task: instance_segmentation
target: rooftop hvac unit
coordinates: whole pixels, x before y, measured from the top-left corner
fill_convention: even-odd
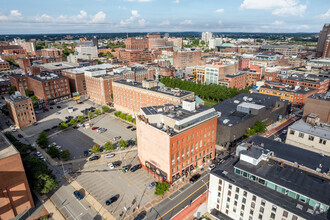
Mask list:
[[[247,101],[248,97],[246,96],[244,96],[243,99],[245,101]]]
[[[239,104],[241,102],[237,100],[234,100],[235,105],[236,104]],[[243,97],[243,99],[244,99],[244,98]]]
[[[221,112],[218,111],[217,114],[218,117],[221,117]]]
[[[164,131],[166,131],[168,128],[167,124],[166,126],[165,124],[162,129]]]
[[[230,120],[228,119],[224,119],[223,122],[223,124],[227,124]]]
[[[161,128],[159,129],[163,128],[163,123],[162,122],[158,122],[157,124],[157,128]]]
[[[248,98],[248,102],[249,100],[250,102],[254,99],[252,98]]]

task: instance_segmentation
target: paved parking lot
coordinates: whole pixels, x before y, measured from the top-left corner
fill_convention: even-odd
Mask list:
[[[108,130],[103,133],[99,133],[95,130],[90,129],[86,129],[82,127],[75,129],[71,128],[57,134],[50,135],[50,143],[55,142],[62,147],[63,151],[67,149],[71,152],[71,159],[77,159],[83,157],[83,152],[91,148],[95,144],[104,145],[105,142],[110,141],[114,144],[113,137],[121,136],[125,140],[130,140],[135,141],[136,131],[132,131],[126,128],[129,125],[111,116],[107,115],[102,115],[90,121],[94,124],[94,126],[106,128]]]
[[[147,189],[147,187],[152,181],[157,181],[152,175],[142,168],[134,172],[122,173],[121,167],[111,170],[106,164],[111,161],[119,160],[119,156],[117,154],[115,157],[110,159],[102,158],[104,163],[105,164],[98,164],[102,161],[89,162],[84,166],[88,168],[83,169],[76,179],[80,185],[105,207],[108,211],[114,215],[116,219],[120,219],[122,213],[122,217],[127,216],[137,209],[137,207],[141,207],[156,198],[154,194],[154,189]],[[139,163],[137,157],[137,150],[129,154],[123,161],[122,165],[130,164],[135,165]],[[106,200],[119,193],[119,199],[110,206],[105,205]],[[94,162],[96,166],[92,166]]]

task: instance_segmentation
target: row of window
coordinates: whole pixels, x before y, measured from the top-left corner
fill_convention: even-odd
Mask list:
[[[321,144],[326,145],[327,141],[326,139],[320,138],[319,140],[319,144]],[[308,135],[308,140],[310,141],[314,141],[315,137],[316,136]],[[304,138],[305,134],[301,132],[299,132],[298,135],[298,137],[303,138]],[[289,134],[292,135],[296,134],[295,133],[295,132],[294,130],[290,130]]]

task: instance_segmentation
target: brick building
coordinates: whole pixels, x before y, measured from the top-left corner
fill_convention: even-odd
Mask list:
[[[166,45],[166,39],[162,38],[149,38],[148,41],[149,44],[148,47],[149,50],[154,49],[156,49],[160,47],[165,47]],[[171,47],[170,47],[171,49],[173,48]]]
[[[18,215],[29,209],[34,207],[33,197],[31,193],[22,161],[21,157],[19,153],[15,147],[5,138],[3,134],[0,134],[0,193],[1,197],[0,202],[0,219],[14,219]]]
[[[135,50],[124,50],[118,51],[118,58],[120,61],[132,63],[145,63],[152,62],[152,51],[133,49]]]
[[[330,33],[330,24],[324,24],[323,28],[320,32],[320,34],[318,40],[316,51],[317,54],[316,55],[317,57],[321,57],[323,55],[325,46],[326,44],[327,38]]]
[[[17,91],[18,91],[23,95],[25,95],[25,90],[28,89],[27,76],[24,74],[12,74],[8,76],[10,77],[9,78],[11,86],[15,86]]]
[[[194,67],[192,70],[192,72],[196,77],[196,82],[200,82],[203,83],[205,82],[205,67],[203,66],[196,66],[198,67]]]
[[[322,57],[323,58],[330,58],[330,33],[329,33],[326,39],[323,50]]]
[[[15,54],[27,54],[27,53],[25,49],[6,49],[2,51],[4,52],[2,53],[10,55]]]
[[[262,45],[261,48],[262,51],[269,51],[274,53],[278,53],[282,54],[286,57],[294,56],[298,55],[298,46],[296,45]]]
[[[17,61],[20,67],[20,68],[24,69],[25,72],[28,72],[30,67],[34,64],[41,64],[52,63],[56,63],[65,62],[66,60],[66,58],[64,57],[48,57],[34,56],[36,57],[31,57],[19,58]]]
[[[173,66],[176,68],[185,69],[186,67],[197,66],[201,63],[201,51],[195,51],[181,50],[179,51],[174,51],[173,56]]]
[[[0,71],[10,70],[10,66],[9,62],[6,61],[0,58]]]
[[[168,42],[171,42],[172,43],[171,47],[172,46],[180,50],[184,49],[183,48],[183,39],[181,38],[168,38]]]
[[[25,96],[21,96],[20,92],[16,92],[15,95],[11,95],[10,97],[6,99],[7,106],[11,120],[14,122],[17,127],[22,128],[31,124],[37,121],[36,118],[31,98]]]
[[[149,33],[147,34],[147,38],[150,38],[148,39],[153,38],[161,38],[161,37],[160,33]]]
[[[194,93],[186,91],[157,86],[157,81],[150,80],[146,80],[141,83],[129,80],[120,80],[112,83],[113,87],[114,107],[118,110],[134,115],[139,113],[140,108],[148,106],[169,104],[173,104],[177,105],[181,103],[185,99],[194,100]]]
[[[41,52],[41,56],[50,57],[58,57],[62,55],[63,54],[63,50],[62,49],[52,48],[45,48],[47,49],[42,49]]]
[[[256,72],[252,71],[248,71],[247,74],[247,85],[249,86],[256,85],[256,82],[261,80],[261,73]]]
[[[41,71],[45,71],[50,72],[57,74],[61,74],[62,69],[63,70],[76,68],[80,66],[80,64],[79,63],[63,62],[57,62],[53,63],[47,63],[38,65],[34,65],[38,67],[39,67]]]
[[[237,72],[232,74],[226,75],[224,81],[227,82],[227,87],[230,88],[234,88],[241,89],[246,87],[247,85],[247,77],[248,73],[246,72]]]
[[[238,66],[239,70],[245,70],[249,69],[250,64],[250,60],[245,58],[241,58],[238,63]]]
[[[27,79],[28,85],[28,89],[34,92],[34,94],[38,99],[42,99],[44,100],[46,104],[53,103],[55,103],[66,99],[71,98],[70,86],[69,85],[69,80],[67,77],[53,73],[51,72],[43,71],[38,75],[28,75]]]
[[[323,94],[315,93],[307,98],[305,102],[304,110],[303,115],[304,118],[308,116],[309,114],[313,114],[317,115],[321,122],[330,124],[330,98],[329,94]]]
[[[175,182],[185,177],[188,177],[197,166],[202,166],[211,160],[215,155],[215,145],[217,125],[217,112],[212,108],[197,105],[194,101],[184,100],[181,106],[171,104],[145,107],[141,108],[141,114],[137,118],[137,129],[138,157],[143,167],[155,175],[159,179],[171,183]]]
[[[148,44],[148,39],[146,38],[130,37],[126,39],[125,42],[126,49],[139,49],[143,50],[148,49],[149,43]]]

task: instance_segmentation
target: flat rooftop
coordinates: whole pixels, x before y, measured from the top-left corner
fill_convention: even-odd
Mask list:
[[[261,86],[260,89],[265,88],[275,90],[286,92],[290,92],[302,94],[307,94],[311,93],[315,91],[315,89],[311,89],[307,87],[299,86],[300,87],[296,89],[293,87],[280,88],[275,86],[263,85],[265,86]],[[284,83],[283,85],[285,85]]]
[[[325,139],[330,140],[330,124],[322,123],[320,125],[313,125],[306,122],[302,119],[301,119],[289,127],[290,128],[294,130],[299,131]],[[322,127],[321,125],[322,124]]]
[[[119,65],[105,64],[101,64],[99,65],[95,65],[82,67],[70,69],[64,70],[67,72],[79,74],[77,73],[84,73],[87,69],[87,71],[91,71],[93,69],[110,69],[122,67]]]
[[[56,79],[62,78],[66,78],[66,77],[61,75],[46,71],[41,71],[39,75],[29,75],[30,78],[40,81],[46,81]]]
[[[290,76],[286,78],[290,80],[291,80],[307,82],[312,83],[317,83],[322,82],[327,79],[328,79],[328,78],[321,76],[315,75],[317,74],[293,74]]]
[[[323,100],[330,101],[330,92],[326,92],[328,93],[315,93],[312,95],[307,98],[318,99]],[[329,104],[330,106],[330,103]]]
[[[1,133],[0,136],[0,160],[11,156],[20,153],[17,150],[9,141],[4,135],[4,134]]]
[[[39,65],[39,67],[40,67],[51,70],[60,70],[68,68],[72,68],[79,67],[79,64],[66,62],[57,62],[53,63],[48,63]]]
[[[25,96],[18,96],[12,95],[7,98],[5,99],[8,100],[9,102],[16,103],[14,102],[19,102],[23,100],[26,100],[31,99],[29,97]]]
[[[150,88],[145,88],[143,87],[141,82],[137,82],[129,80],[119,80],[114,82],[114,83],[118,83],[120,84],[129,86],[141,89],[148,91],[152,91],[161,93],[167,95],[175,97],[184,97],[188,95],[193,94],[193,92],[182,90],[174,90],[170,88],[166,87],[162,87],[156,86],[149,89]]]
[[[238,73],[234,73],[226,75],[226,77],[230,78],[234,78],[245,74],[248,72],[236,72]]]

